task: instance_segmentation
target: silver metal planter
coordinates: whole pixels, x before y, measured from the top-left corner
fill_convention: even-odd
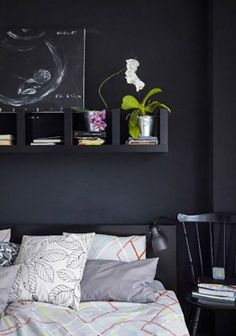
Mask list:
[[[149,116],[145,115],[147,116],[139,116],[138,119],[138,124],[140,132],[140,135],[144,137],[147,136],[151,136],[153,135],[154,125],[154,118],[153,116]]]

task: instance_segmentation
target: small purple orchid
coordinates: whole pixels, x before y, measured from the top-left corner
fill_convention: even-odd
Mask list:
[[[106,117],[106,110],[101,110],[103,111],[91,111],[90,117],[90,121],[93,127],[94,131],[104,131],[107,125],[105,121]]]

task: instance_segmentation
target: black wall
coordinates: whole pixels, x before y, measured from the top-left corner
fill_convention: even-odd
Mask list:
[[[168,155],[152,154],[41,154],[15,154],[1,155],[0,174],[1,197],[0,208],[0,223],[73,223],[77,222],[105,223],[118,222],[137,223],[148,222],[160,215],[175,216],[180,211],[194,212],[208,210],[212,203],[211,167],[209,158],[211,154],[210,111],[208,107],[207,36],[206,6],[205,1],[192,1],[184,0],[180,2],[156,0],[142,1],[110,1],[106,0],[94,1],[17,1],[1,1],[0,16],[1,27],[10,26],[85,27],[88,31],[87,37],[86,78],[86,107],[96,108],[103,107],[96,91],[100,82],[108,75],[124,67],[126,58],[137,57],[141,64],[139,74],[146,83],[146,90],[159,85],[164,91],[161,99],[172,107],[169,130],[169,151]],[[135,94],[134,89],[126,84],[122,76],[110,82],[103,91],[111,107],[119,106],[122,96],[128,93]]]
[[[236,5],[233,0],[229,0],[222,2],[218,0],[214,2],[213,13],[213,37],[212,41],[213,53],[213,58],[212,67],[213,71],[212,90],[213,94],[214,128],[214,155],[214,208],[218,211],[223,211],[236,212],[236,156],[236,134],[235,130],[236,118],[235,108],[236,104],[235,85],[236,87],[236,42],[235,38],[236,30]]]

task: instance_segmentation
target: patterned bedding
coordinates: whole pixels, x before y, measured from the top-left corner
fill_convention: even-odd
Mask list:
[[[53,335],[57,336],[64,335],[93,336],[134,336],[138,335],[179,336],[189,336],[181,309],[174,292],[164,290],[156,293],[156,302],[145,304],[139,304],[120,302],[91,302],[81,303],[78,312],[68,308],[53,305],[39,302],[33,302],[13,303],[9,305],[5,314],[0,320],[0,336],[7,336],[11,335],[18,336],[44,336]]]

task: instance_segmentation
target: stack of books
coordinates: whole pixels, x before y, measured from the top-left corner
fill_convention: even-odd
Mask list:
[[[158,143],[158,138],[154,136],[141,136],[136,139],[134,139],[130,137],[126,142],[126,144],[131,145],[157,145]]]
[[[14,136],[11,134],[1,134],[0,137],[0,146],[9,146],[14,145]]]
[[[61,136],[54,136],[56,137],[51,137],[39,138],[33,139],[31,143],[29,144],[32,145],[53,145],[62,144],[63,142],[63,140]]]
[[[106,137],[106,132],[102,131],[103,132],[97,132],[79,131],[75,131],[74,134],[74,138],[77,144],[80,145],[101,145],[105,143]]]
[[[230,302],[234,304],[235,303],[236,295],[236,285],[227,285],[215,284],[203,283],[199,283],[197,288],[196,291],[192,291],[192,296],[195,298],[215,301],[216,302],[221,302],[221,303],[225,302],[229,303]]]

